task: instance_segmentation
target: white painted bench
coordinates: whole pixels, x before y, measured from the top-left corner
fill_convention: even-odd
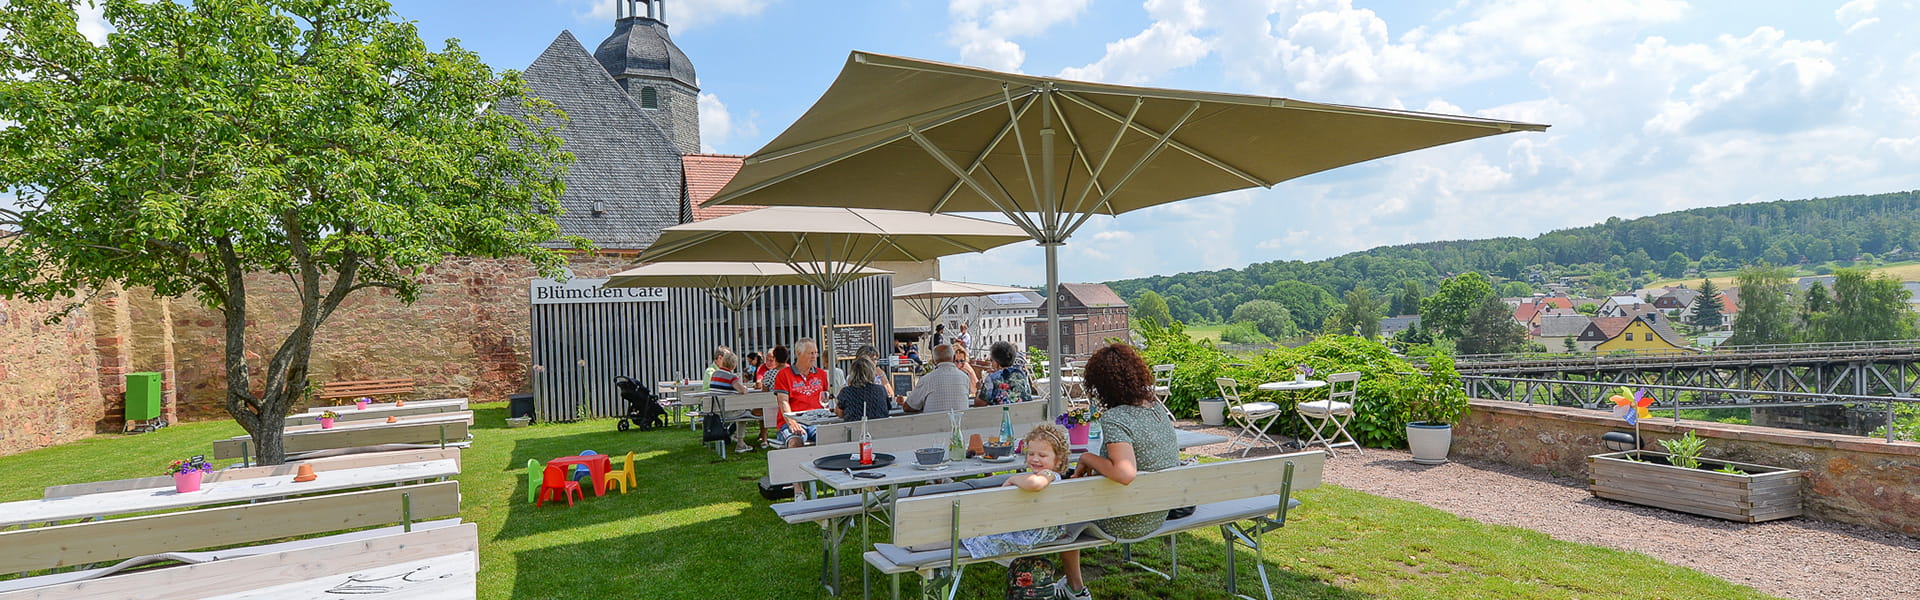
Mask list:
[[[0,573],[16,573],[105,562],[147,555],[224,546],[365,527],[452,516],[458,514],[460,497],[457,481],[444,481],[253,503],[0,532],[0,546],[9,550],[0,556]]]
[[[315,415],[330,410],[339,414],[339,421],[351,421],[377,419],[383,420],[388,416],[402,416],[431,414],[435,413],[468,411],[469,407],[467,398],[450,398],[448,399],[424,400],[406,402],[404,406],[397,406],[393,403],[374,403],[364,410],[357,409],[355,405],[313,407],[302,413],[287,416],[285,420],[286,426],[307,425],[315,423]]]
[[[899,574],[915,573],[945,589],[946,598],[954,598],[965,565],[1015,557],[1019,555],[973,558],[957,543],[963,538],[1053,526],[1071,525],[1082,521],[1195,506],[1194,515],[1170,522],[1144,537],[1118,540],[1090,527],[1070,539],[1043,545],[1022,555],[1039,555],[1141,541],[1217,525],[1226,545],[1226,592],[1238,597],[1234,564],[1237,545],[1253,549],[1267,599],[1273,598],[1261,556],[1261,534],[1284,525],[1293,490],[1317,487],[1326,456],[1320,451],[1185,466],[1139,475],[1127,486],[1099,476],[1058,482],[1038,493],[1007,487],[903,498],[895,503],[892,518],[893,543],[876,545],[862,557],[876,570],[893,576],[893,596],[899,596]],[[1172,569],[1168,579],[1177,575],[1177,545]],[[922,586],[924,594],[931,595],[934,586]]]
[[[290,432],[283,437],[284,450],[290,456],[313,451],[393,444],[435,444],[440,447],[465,445],[469,438],[470,412],[465,421],[456,416],[418,421],[405,421],[393,424],[378,423],[378,427],[351,426],[325,430],[301,430]],[[249,461],[257,452],[250,437],[239,436],[232,439],[217,441],[213,443],[213,459],[241,458]]]
[[[399,451],[349,455],[288,462],[280,465],[249,467],[236,467],[210,472],[203,477],[203,484],[243,479],[295,475],[301,464],[311,465],[318,473],[335,470],[443,460],[453,460],[457,471],[462,451],[456,448]],[[52,498],[151,488],[163,488],[174,484],[171,475],[52,486],[45,488],[43,497]]]
[[[951,428],[951,422],[946,412],[909,414],[867,421],[867,432],[876,439],[931,433],[945,433]],[[961,409],[963,430],[996,430],[1002,420],[1002,406],[986,406]],[[1020,425],[1044,422],[1049,419],[1047,402],[1033,401],[1008,405],[1015,428],[1015,436],[1022,435],[1028,431]],[[856,441],[860,431],[860,422],[849,422],[816,426],[816,440],[820,444]]]

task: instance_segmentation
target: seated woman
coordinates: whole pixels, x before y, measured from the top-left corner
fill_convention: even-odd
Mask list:
[[[853,361],[849,368],[848,384],[841,390],[832,412],[847,422],[888,417],[893,401],[886,388],[876,382],[877,367],[873,360],[861,355]]]
[[[1102,405],[1104,414],[1100,422],[1104,439],[1103,456],[1089,452],[1080,456],[1075,477],[1097,474],[1123,485],[1130,484],[1139,473],[1159,471],[1179,465],[1175,429],[1166,413],[1155,406],[1152,375],[1146,363],[1130,345],[1115,343],[1097,350],[1085,364],[1084,381],[1090,395]],[[1133,538],[1149,534],[1165,523],[1167,510],[1095,520],[1104,533],[1119,538]],[[1061,553],[1066,584],[1058,590],[1062,599],[1083,600],[1092,597],[1083,582],[1079,550]]]
[[[989,354],[996,369],[981,377],[977,397],[988,405],[995,405],[1029,401],[1035,399],[1029,376],[1025,369],[1016,365],[1017,357],[1016,351],[1010,342],[1000,341],[990,345]]]

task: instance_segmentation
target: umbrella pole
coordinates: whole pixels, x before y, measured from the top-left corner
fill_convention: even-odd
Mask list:
[[[1060,243],[1044,243],[1045,251],[1048,302],[1047,306],[1048,350],[1049,400],[1050,414],[1055,415],[1065,414],[1062,374],[1063,362],[1061,332],[1058,309],[1059,305],[1059,290],[1057,252]]]

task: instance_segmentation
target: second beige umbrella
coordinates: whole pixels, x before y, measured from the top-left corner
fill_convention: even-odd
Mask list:
[[[737,352],[744,352],[743,314],[746,308],[773,286],[790,285],[812,285],[812,281],[791,265],[772,262],[660,262],[642,266],[612,275],[602,287],[613,288],[644,287],[683,287],[698,288],[733,312],[733,346]],[[863,268],[854,272],[855,278],[892,273],[881,269]],[[814,265],[809,268],[814,271],[822,270],[824,266]]]
[[[771,207],[664,228],[656,242],[639,257],[642,262],[714,262],[737,261],[780,262],[792,267],[799,278],[819,288],[825,295],[829,333],[835,321],[833,293],[846,283],[863,276],[859,272],[876,261],[923,261],[949,255],[977,252],[1029,239],[1025,232],[1014,226],[975,218],[886,210],[812,207]],[[825,366],[833,361],[832,337],[828,335],[821,340]]]

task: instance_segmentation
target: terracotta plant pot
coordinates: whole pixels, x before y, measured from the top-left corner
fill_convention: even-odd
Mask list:
[[[173,477],[177,493],[187,493],[199,491],[203,480],[204,472],[195,470],[186,472],[174,473]]]

